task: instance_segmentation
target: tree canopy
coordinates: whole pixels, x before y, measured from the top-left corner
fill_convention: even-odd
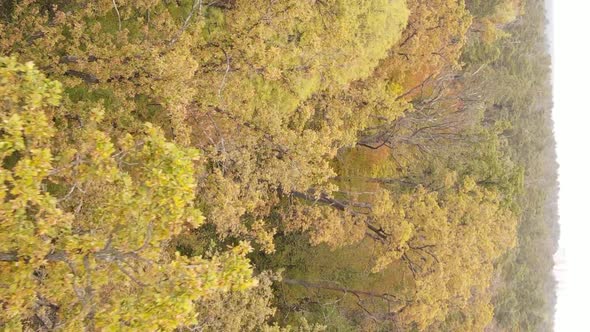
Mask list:
[[[556,166],[550,116],[549,60],[544,39],[543,1],[357,0],[204,0],[150,1],[10,0],[0,6],[0,329],[31,331],[325,331],[540,331],[551,329],[553,283],[550,271],[556,236]]]

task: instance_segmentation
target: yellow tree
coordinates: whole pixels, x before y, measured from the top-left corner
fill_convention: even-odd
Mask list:
[[[166,244],[183,230],[199,227],[203,221],[200,211],[194,207],[195,164],[199,158],[198,151],[179,147],[165,139],[160,130],[148,124],[135,136],[127,135],[117,143],[112,142],[105,133],[97,129],[103,111],[98,108],[88,110],[94,120],[71,132],[71,141],[54,144],[54,120],[60,118],[59,102],[62,88],[58,82],[48,80],[30,63],[22,65],[12,58],[0,58],[0,156],[2,160],[0,190],[0,302],[3,308],[0,323],[9,330],[18,329],[23,322],[70,330],[136,330],[171,329],[196,323],[193,301],[219,291],[242,290],[256,283],[249,262],[244,256],[250,250],[246,242],[209,258],[181,256]]]
[[[378,79],[385,80],[400,84],[403,91],[402,97],[409,99],[416,95],[426,85],[444,69],[452,68],[458,65],[457,61],[461,53],[462,48],[466,40],[466,33],[471,24],[472,19],[465,7],[464,1],[444,0],[412,0],[407,2],[411,13],[408,22],[408,26],[405,30],[402,37],[389,56],[375,71],[375,75]]]
[[[141,132],[143,121],[148,120],[163,128],[167,137],[184,146],[198,146],[206,151],[206,174],[199,186],[199,198],[208,222],[214,224],[222,236],[235,235],[266,243],[273,230],[263,222],[279,193],[324,185],[333,174],[329,163],[339,147],[354,142],[357,131],[368,123],[370,104],[360,115],[342,99],[320,102],[322,94],[345,96],[350,82],[367,78],[400,37],[409,15],[405,2],[400,0],[252,1],[232,1],[207,4],[200,1],[120,1],[102,0],[96,2],[68,1],[54,7],[43,6],[34,1],[21,1],[0,27],[5,33],[0,39],[1,53],[18,54],[22,59],[35,61],[49,75],[63,82],[67,93],[72,101],[104,99],[106,106],[102,128],[116,138],[127,132]],[[67,121],[84,122],[85,115],[70,108]]]
[[[293,194],[302,200],[289,209],[288,218],[299,222],[290,224],[292,230],[304,230],[310,233],[312,244],[325,243],[335,248],[361,241],[365,236],[374,242],[373,264],[372,273],[382,272],[392,263],[405,267],[404,273],[410,276],[411,283],[403,290],[386,296],[372,292],[356,290],[358,294],[381,298],[390,303],[388,311],[379,314],[380,320],[389,320],[406,329],[416,328],[421,331],[449,326],[467,331],[471,328],[486,326],[492,319],[491,295],[490,291],[494,262],[515,244],[517,217],[504,205],[500,193],[477,185],[469,176],[459,181],[455,173],[447,173],[443,187],[435,191],[419,186],[404,194],[394,196],[386,190],[378,190],[368,202],[332,198],[326,194],[298,193]],[[461,319],[448,318],[457,313],[464,315]]]

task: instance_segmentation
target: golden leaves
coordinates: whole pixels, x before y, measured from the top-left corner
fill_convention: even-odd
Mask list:
[[[77,137],[75,142],[59,142],[56,159],[60,161],[62,168],[54,168],[51,152],[53,125],[45,113],[51,114],[50,106],[60,99],[48,92],[59,93],[59,85],[48,81],[31,66],[20,66],[12,59],[0,58],[0,100],[13,102],[1,103],[0,144],[2,148],[0,226],[0,292],[5,310],[0,315],[0,321],[15,327],[33,311],[40,297],[60,310],[60,317],[69,328],[91,326],[100,329],[171,329],[196,322],[193,301],[212,292],[239,291],[255,285],[252,268],[246,256],[251,250],[249,243],[241,243],[228,251],[214,255],[209,259],[182,256],[166,257],[165,250],[169,241],[187,226],[198,227],[205,220],[195,205],[195,163],[199,155],[197,150],[178,146],[166,140],[161,130],[148,123],[138,135],[125,135],[117,146],[107,134],[99,129],[103,111],[99,108],[92,109],[84,127],[71,133]],[[48,183],[56,190],[48,191]],[[7,84],[17,85],[8,89]]]

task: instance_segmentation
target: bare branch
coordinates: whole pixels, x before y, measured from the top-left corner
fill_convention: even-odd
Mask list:
[[[202,6],[202,0],[194,0],[190,11],[183,24],[181,28],[171,40],[168,44],[168,48],[174,45],[188,27],[191,19],[197,9],[198,9],[199,14],[197,15],[200,16],[200,14]]]
[[[99,80],[95,75],[75,70],[70,69],[65,72],[65,75],[77,77],[83,80],[87,83],[92,84],[96,84],[101,82]]]
[[[228,74],[231,68],[230,66],[231,56],[230,58],[225,50],[226,49],[221,48],[221,49],[224,54],[226,61],[226,67],[224,75],[219,87],[218,92],[218,97],[221,101],[222,95],[222,91],[225,85]]]
[[[113,5],[116,13],[117,14],[118,22],[118,30],[121,31],[122,27],[121,17],[118,8],[116,1],[117,0],[112,0]]]

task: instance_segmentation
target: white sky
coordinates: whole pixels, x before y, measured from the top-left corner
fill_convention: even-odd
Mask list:
[[[553,3],[554,46],[554,109],[553,113],[557,143],[560,185],[560,195],[559,204],[561,229],[560,248],[555,257],[556,262],[555,273],[558,280],[558,296],[555,320],[555,332],[565,332],[590,331],[590,178],[590,82],[590,39],[590,0],[560,0]]]

